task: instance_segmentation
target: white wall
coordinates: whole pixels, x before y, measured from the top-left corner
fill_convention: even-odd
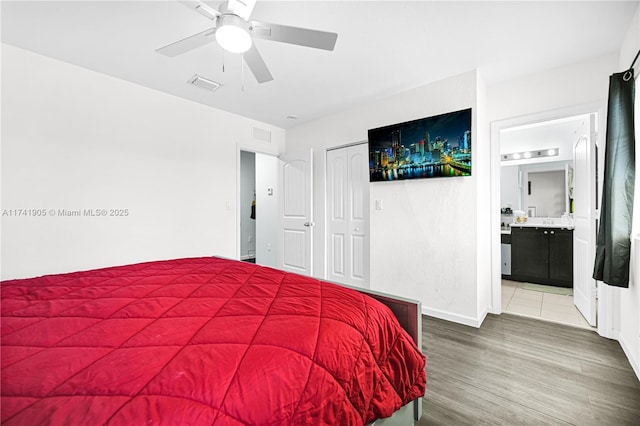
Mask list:
[[[488,111],[488,94],[487,87],[482,77],[482,73],[478,70],[476,87],[477,99],[476,105],[477,117],[476,121],[477,129],[475,134],[477,142],[474,147],[473,156],[476,191],[476,201],[477,263],[477,307],[476,311],[478,322],[471,325],[480,325],[491,308],[492,300],[492,259],[491,246],[492,242],[491,213],[492,208],[491,179],[492,152],[490,142],[490,127]],[[464,243],[463,238],[459,242]]]
[[[576,63],[508,81],[488,86],[488,113],[490,122],[500,120],[596,102],[606,101],[608,90],[608,77],[612,72],[617,72],[618,64],[618,55],[613,53],[608,55],[597,57],[580,63]]]
[[[2,211],[20,209],[45,209],[47,217],[2,216],[2,279],[25,277],[156,259],[208,255],[237,256],[237,143],[279,153],[284,149],[284,130],[221,111],[9,46],[2,45]],[[83,217],[84,209],[129,209],[126,217]],[[253,125],[272,132],[272,144],[252,140]],[[81,211],[81,217],[61,217],[61,209]]]
[[[617,292],[619,307],[619,340],[637,375],[640,379],[640,251],[640,188],[639,173],[636,166],[635,200],[633,225],[635,238],[632,238],[632,248],[630,284],[628,289],[617,288],[613,291]],[[640,7],[638,7],[621,48],[617,72],[623,71],[629,67],[640,47]],[[638,94],[636,92],[635,105],[635,132],[636,144],[640,139],[640,103]],[[640,60],[635,65],[636,86],[638,81],[637,77],[640,72]],[[640,150],[636,149],[636,165],[640,164]]]
[[[240,259],[255,258],[256,252],[256,220],[251,217],[251,207],[256,195],[256,179],[255,152],[240,151],[240,167],[241,171],[240,180],[240,229],[241,233],[240,244]]]
[[[291,129],[287,133],[287,153],[303,155],[312,146],[316,154],[314,161],[314,211],[316,235],[323,236],[325,231],[325,152],[327,148],[367,139],[367,129],[472,107],[473,177],[428,179],[414,181],[378,182],[370,185],[371,237],[371,288],[420,300],[425,313],[478,326],[487,307],[479,307],[479,285],[490,281],[488,260],[485,272],[478,264],[480,253],[489,253],[489,240],[478,243],[479,234],[489,227],[487,222],[481,232],[479,222],[488,221],[488,212],[479,214],[479,209],[489,209],[478,200],[488,198],[488,186],[484,185],[482,179],[488,179],[489,165],[482,163],[488,159],[488,130],[478,131],[479,110],[477,96],[479,82],[477,73],[473,71],[462,74]],[[314,238],[314,269],[317,275],[324,275],[325,238]],[[377,210],[373,208],[376,200],[383,200],[384,210]],[[479,271],[488,276],[479,277]],[[483,288],[483,294],[491,289]]]

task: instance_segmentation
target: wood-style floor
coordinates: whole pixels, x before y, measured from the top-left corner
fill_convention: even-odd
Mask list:
[[[415,425],[599,425],[640,425],[640,384],[618,342],[603,338],[591,331],[507,314],[487,316],[480,329],[423,316],[423,346],[427,359],[427,390],[423,405],[423,418]]]

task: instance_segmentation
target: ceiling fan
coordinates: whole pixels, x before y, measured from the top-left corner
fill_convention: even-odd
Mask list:
[[[217,10],[200,1],[194,0],[177,0],[182,4],[215,22],[215,26],[206,30],[158,49],[155,51],[168,56],[173,57],[209,43],[216,41],[224,49],[233,53],[242,53],[245,62],[259,83],[263,83],[274,80],[263,59],[252,40],[253,38],[269,40],[332,51],[338,38],[336,33],[327,32],[275,24],[250,19],[256,0],[229,0],[221,4]]]

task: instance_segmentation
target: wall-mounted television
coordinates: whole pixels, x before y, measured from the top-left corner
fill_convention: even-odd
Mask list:
[[[441,177],[470,176],[472,163],[471,108],[368,130],[370,182],[389,181]]]

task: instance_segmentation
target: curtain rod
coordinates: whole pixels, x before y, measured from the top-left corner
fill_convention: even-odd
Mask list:
[[[640,55],[640,50],[639,50],[634,59],[630,67],[625,71],[623,75],[623,79],[624,81],[628,81],[633,78],[634,78],[635,81],[634,72],[634,68],[633,68],[637,60]]]
[[[633,69],[634,66],[637,60],[640,55],[640,50],[639,50],[634,59],[630,67],[629,68],[629,69]]]

